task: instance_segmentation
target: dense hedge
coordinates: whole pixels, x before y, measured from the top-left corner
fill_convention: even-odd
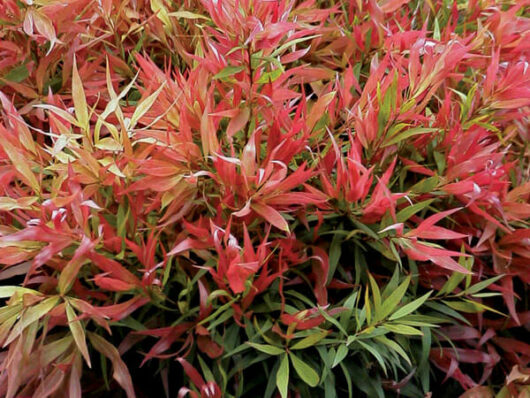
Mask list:
[[[0,11],[0,397],[252,397],[456,397],[530,397],[529,285],[530,281],[530,1],[516,0],[1,0]]]

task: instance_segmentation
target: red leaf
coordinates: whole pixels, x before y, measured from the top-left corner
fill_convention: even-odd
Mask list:
[[[117,349],[98,334],[90,333],[88,335],[93,347],[110,360],[113,366],[113,377],[125,391],[128,398],[135,398],[135,394],[130,374]]]
[[[268,222],[272,225],[279,229],[289,233],[289,227],[287,221],[282,217],[280,213],[273,208],[269,206],[259,202],[252,202],[251,207],[255,212],[261,216]]]
[[[199,349],[213,359],[218,357],[223,354],[223,348],[215,342],[208,336],[197,336],[197,344]]]
[[[314,291],[319,305],[323,306],[328,303],[328,293],[326,285],[327,280],[328,276],[329,265],[329,261],[327,253],[321,248],[316,246],[312,247],[313,252],[312,259],[316,260],[312,268],[316,279],[315,284]]]
[[[183,358],[177,358],[177,360],[183,367],[186,374],[195,385],[196,386],[200,389],[206,384],[203,378],[197,370]]]

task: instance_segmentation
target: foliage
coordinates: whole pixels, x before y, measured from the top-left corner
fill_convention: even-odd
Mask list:
[[[276,397],[430,396],[443,382],[465,397],[528,396],[530,245],[530,135],[529,0],[474,0],[2,0],[0,8],[0,397],[68,397],[93,396],[171,396],[201,398],[255,396]]]

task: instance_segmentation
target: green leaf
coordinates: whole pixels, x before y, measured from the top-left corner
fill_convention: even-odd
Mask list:
[[[437,128],[416,127],[416,128],[409,129],[404,131],[403,132],[398,134],[382,145],[382,147],[385,147],[396,144],[413,136],[434,132],[438,130]]]
[[[387,371],[385,363],[383,358],[378,351],[378,350],[373,347],[367,343],[365,343],[357,339],[356,343],[358,344],[370,353],[377,361],[383,370],[386,375]]]
[[[264,389],[263,398],[272,398],[274,391],[276,388],[276,377],[269,377],[266,379],[268,379],[267,383]],[[278,370],[280,363],[280,361],[276,361],[270,372],[270,375],[277,375]],[[223,388],[226,389],[226,382]]]
[[[402,347],[396,342],[387,338],[388,337],[382,336],[376,336],[374,339],[384,344],[388,347],[394,351],[400,356],[410,365],[411,361],[409,357]]]
[[[480,313],[486,311],[490,311],[498,314],[503,316],[507,315],[481,303],[465,299],[462,301],[442,301],[447,305],[452,308],[460,312],[473,313]]]
[[[383,303],[380,312],[376,312],[376,320],[381,320],[385,318],[398,306],[407,290],[410,282],[410,276],[407,277],[403,283],[397,287]]]
[[[202,373],[203,374],[206,381],[215,381],[215,378],[212,372],[200,355],[197,355],[198,360],[201,367]]]
[[[336,319],[330,315],[319,306],[318,308],[319,314],[320,314],[329,322],[336,326],[339,331],[344,335],[346,336],[348,334],[346,331]]]
[[[460,295],[472,295],[477,293],[484,289],[490,285],[503,277],[504,275],[502,274],[477,283],[471,286],[459,294]]]
[[[446,166],[446,159],[445,155],[439,152],[435,151],[434,150],[433,154],[438,171],[439,174],[443,174],[445,170]]]
[[[411,313],[421,306],[430,296],[432,294],[432,290],[424,295],[400,308],[396,311],[390,316],[389,320],[393,320],[398,319],[407,315]]]
[[[310,40],[311,40],[322,35],[311,35],[313,36],[300,37],[302,38],[295,39],[285,43],[275,50],[271,55],[271,57],[275,57],[280,54],[285,50],[299,43]]]
[[[422,347],[421,354],[418,369],[419,367],[419,372],[420,378],[424,392],[428,392],[430,389],[430,375],[428,363],[429,359],[429,355],[431,348],[431,342],[432,338],[430,329],[426,327],[422,327],[423,336],[421,337]]]
[[[233,75],[240,72],[244,70],[246,68],[243,66],[233,66],[229,65],[224,68],[212,78],[215,79],[223,79]]]
[[[408,335],[416,335],[420,336],[424,334],[419,330],[410,326],[399,324],[384,323],[383,327],[392,332],[397,334]]]
[[[477,303],[469,301],[443,301],[443,304],[444,303],[453,309],[459,312],[472,313],[478,313],[483,312],[486,310],[484,308],[480,307]]]
[[[450,277],[437,294],[437,296],[441,296],[445,293],[448,294],[452,293],[455,289],[462,281],[465,277],[467,275],[459,272],[453,272]]]
[[[379,240],[380,238],[376,232],[375,232],[369,227],[365,224],[361,222],[355,217],[351,217],[350,219],[354,225],[371,237],[376,240]],[[349,236],[345,239],[347,240],[351,237]]]
[[[345,365],[341,361],[340,366],[347,384],[348,392],[348,398],[352,398],[353,396],[353,387],[351,379],[353,379],[352,378]]]
[[[335,273],[341,254],[341,247],[342,239],[339,233],[335,233],[333,237],[330,245],[329,254],[329,267],[328,274],[327,283],[330,283]],[[339,228],[340,229],[342,228],[342,224]]]
[[[437,186],[439,182],[439,177],[437,176],[433,176],[422,180],[417,183],[410,188],[410,192],[415,193],[431,193]]]
[[[482,311],[489,311],[495,313],[504,317],[507,317],[507,315],[502,312],[495,309],[489,306],[487,306],[481,303],[470,300],[465,299],[464,301],[470,304],[472,304],[476,306],[478,308],[482,309]]]
[[[339,316],[339,322],[344,329],[346,330],[352,316],[353,309],[356,303],[358,296],[359,291],[356,291],[350,295],[346,300],[343,305],[346,309],[347,310],[342,311],[340,315]]]
[[[29,76],[29,72],[26,66],[27,65],[21,65],[19,66],[14,68],[9,71],[4,77],[5,80],[16,83],[19,83],[23,81]]]
[[[434,24],[433,39],[437,41],[440,41],[441,39],[440,27],[439,23],[438,18],[434,18]]]
[[[323,330],[312,334],[302,339],[297,342],[291,347],[289,347],[293,350],[297,350],[306,348],[314,346],[314,345],[328,335],[328,331],[324,330]]]
[[[403,209],[396,214],[396,220],[398,223],[402,223],[408,220],[410,217],[419,212],[431,204],[434,200],[435,199],[428,199],[430,200],[423,201],[407,207]]]
[[[431,301],[426,301],[425,306],[429,307],[441,313],[457,319],[463,323],[469,325],[471,325],[468,320],[459,313],[448,306],[443,304],[439,302]]]
[[[475,298],[486,298],[493,297],[502,296],[502,293],[498,292],[486,292],[482,293],[476,293],[471,295]]]
[[[259,84],[263,84],[273,82],[279,78],[283,72],[282,68],[278,68],[271,71],[272,72],[267,72],[263,73],[260,77],[255,83]]]
[[[285,350],[279,347],[274,346],[265,344],[260,344],[249,342],[245,343],[247,344],[259,351],[260,351],[269,355],[279,355],[286,352],[285,351]]]
[[[381,296],[379,288],[376,281],[375,280],[370,273],[368,275],[371,288],[373,301],[374,303],[374,308],[377,319],[377,314],[380,313],[381,309]]]
[[[276,384],[282,398],[287,398],[288,394],[289,372],[289,362],[287,354],[284,354],[281,360],[276,376]]]
[[[291,352],[289,355],[291,359],[292,364],[300,378],[307,384],[312,387],[318,386],[319,381],[319,377],[316,371],[300,359],[293,353]]]
[[[389,297],[394,290],[398,287],[402,273],[402,269],[397,264],[394,268],[394,271],[392,276],[390,280],[387,282],[385,287],[381,295],[383,299],[385,299]]]
[[[337,350],[333,361],[332,368],[336,367],[336,366],[342,362],[342,361],[347,355],[349,351],[348,347],[344,344],[341,344]]]

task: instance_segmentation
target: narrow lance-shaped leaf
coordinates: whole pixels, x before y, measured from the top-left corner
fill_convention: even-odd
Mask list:
[[[376,348],[375,348],[368,343],[365,343],[360,340],[356,340],[356,344],[358,344],[365,349],[371,354],[372,354],[379,364],[383,370],[386,375],[387,372],[386,365],[384,360],[383,358]]]
[[[269,355],[279,355],[285,352],[285,350],[279,347],[274,346],[270,345],[253,343],[251,342],[247,342],[248,345],[252,347],[261,352],[265,353]]]
[[[80,321],[76,319],[76,314],[71,306],[67,300],[65,305],[67,317],[69,325],[70,330],[74,338],[76,344],[84,358],[88,366],[91,367],[91,363],[86,342],[85,332],[83,327]]]
[[[21,318],[11,331],[11,332],[4,343],[4,347],[8,345],[22,333],[24,329],[34,322],[36,322],[41,318],[47,315],[56,305],[59,300],[59,296],[52,296],[33,306],[27,309],[24,313]]]
[[[131,118],[129,126],[130,130],[134,128],[138,122],[153,105],[162,90],[165,86],[164,82],[157,90],[142,101],[137,106]]]
[[[267,205],[258,202],[254,202],[251,204],[251,208],[268,222],[277,228],[286,232],[289,233],[289,227],[287,221],[282,217],[280,213],[273,208]]]
[[[410,282],[410,276],[408,276],[390,295],[382,304],[380,312],[376,314],[376,319],[381,320],[385,318],[398,306],[407,290]]]
[[[316,387],[319,382],[319,377],[316,371],[295,355],[292,351],[289,355],[294,368],[302,380],[307,384],[312,387]]]
[[[377,284],[377,283],[371,274],[368,274],[374,305],[375,314],[377,319],[377,314],[380,313],[381,309],[381,297],[380,290]]]
[[[13,166],[20,174],[24,182],[28,184],[37,194],[40,194],[41,189],[38,181],[33,172],[27,159],[19,152],[17,148],[12,145],[7,139],[1,138],[0,143],[10,160]]]
[[[42,295],[43,294],[39,292],[32,289],[22,287],[18,286],[0,286],[0,298],[10,298],[13,294],[18,293],[19,295],[26,294],[38,295]]]
[[[287,398],[288,394],[289,374],[289,362],[288,355],[284,354],[281,360],[276,376],[276,384],[282,398]]]
[[[410,326],[401,324],[397,324],[385,323],[384,328],[392,332],[397,334],[408,335],[416,335],[421,336],[423,333],[419,330]]]
[[[347,355],[349,351],[348,347],[344,344],[341,344],[338,348],[335,355],[332,366],[332,368],[336,367],[336,366],[342,362],[342,361]]]
[[[102,337],[94,333],[88,333],[89,339],[94,348],[111,361],[113,365],[113,377],[125,391],[128,398],[135,398],[135,394],[132,381],[130,374],[117,349]]]
[[[328,335],[328,331],[324,330],[323,330],[312,334],[298,341],[291,347],[289,347],[293,350],[298,350],[314,346],[317,343]]]
[[[459,294],[461,294],[472,295],[477,293],[486,288],[490,285],[497,281],[505,276],[506,275],[497,275],[497,276],[484,280],[473,285],[468,288]]]
[[[424,295],[400,308],[396,311],[390,316],[389,320],[393,320],[398,319],[407,315],[408,315],[413,312],[417,309],[429,298],[432,293],[432,290]]]
[[[76,276],[78,275],[79,271],[86,260],[83,258],[78,258],[76,259],[72,259],[64,268],[59,276],[58,287],[60,294],[64,294],[68,292],[71,288],[74,282]]]
[[[74,61],[72,75],[72,95],[76,117],[81,127],[86,131],[88,130],[89,117],[88,112],[88,108],[86,98],[81,79],[78,72],[76,59],[74,56]]]

